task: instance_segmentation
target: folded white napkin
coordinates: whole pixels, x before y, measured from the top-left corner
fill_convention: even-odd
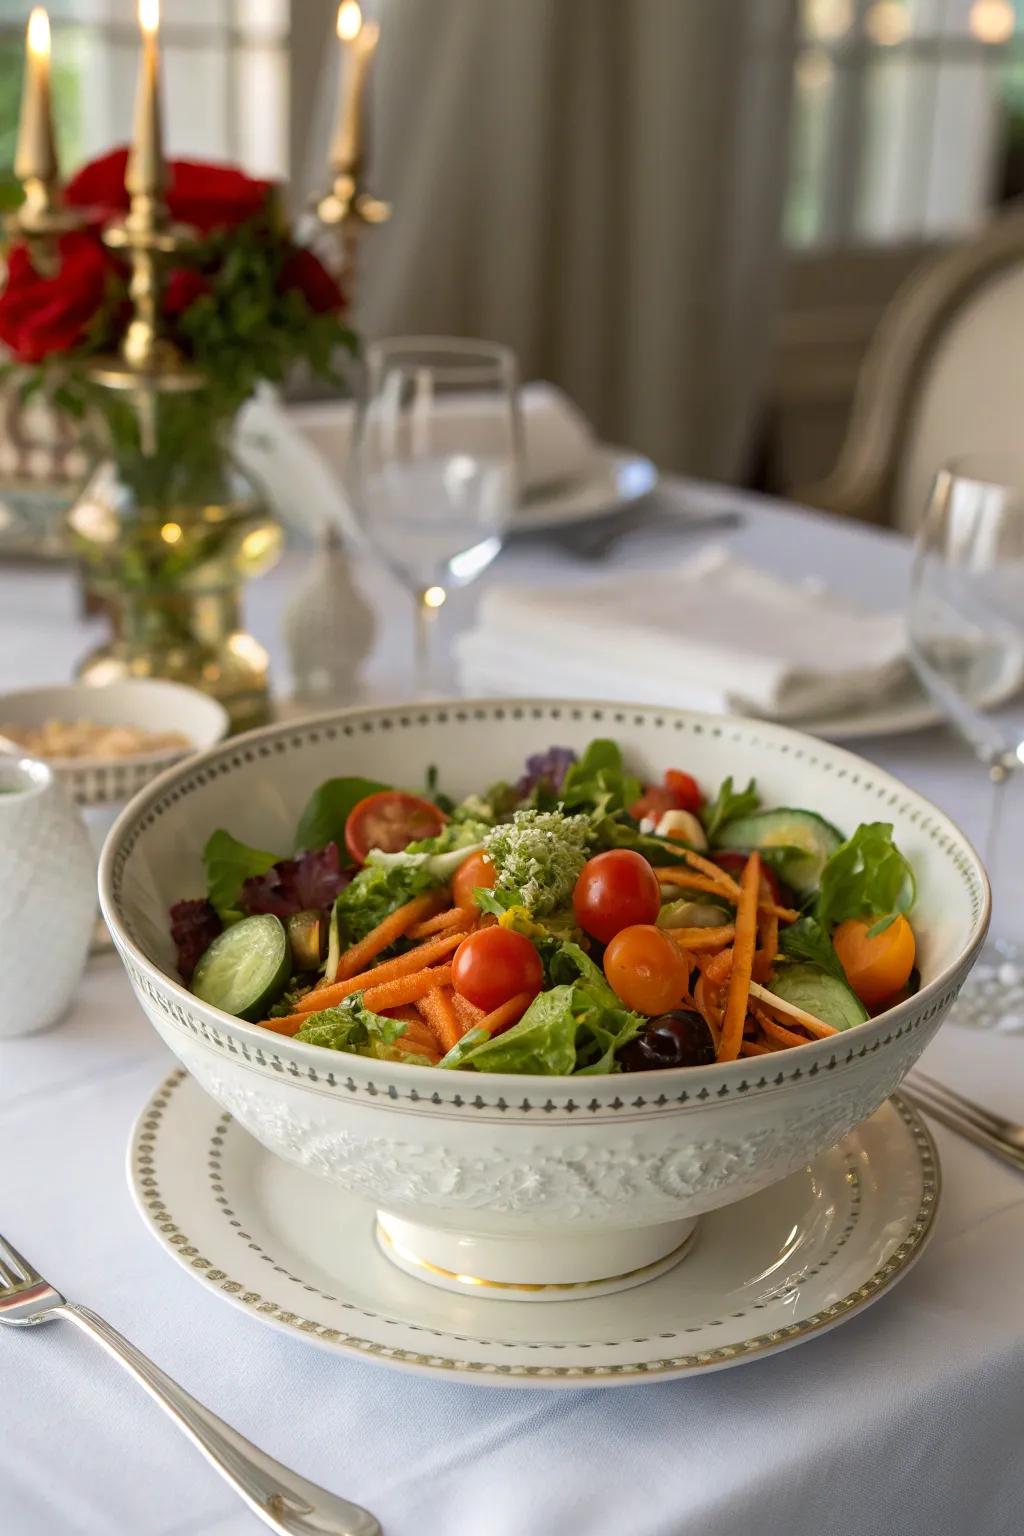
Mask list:
[[[831,713],[887,692],[907,671],[903,619],[897,614],[870,614],[817,587],[792,585],[731,558],[723,548],[708,548],[688,563],[669,571],[621,576],[559,590],[495,588],[483,595],[476,628],[461,637],[456,648],[460,684],[466,693],[534,692],[632,700],[786,719]]]
[[[559,389],[546,382],[528,384],[519,392],[524,436],[524,490],[534,491],[578,478],[588,470],[595,448],[592,432],[584,417]],[[355,410],[350,402],[329,401],[290,405],[289,415],[305,438],[317,448],[336,476],[343,474],[351,443]],[[464,447],[476,421],[483,430],[487,423],[487,403],[478,400],[450,398],[437,403],[437,417],[450,418],[453,430],[453,448]]]

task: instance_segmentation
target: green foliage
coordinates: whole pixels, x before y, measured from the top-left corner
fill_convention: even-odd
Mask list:
[[[343,859],[347,859],[344,837],[346,821],[351,811],[358,802],[370,795],[388,789],[389,785],[359,777],[341,777],[327,780],[314,791],[300,818],[293,844],[296,850],[320,849],[332,842],[336,843]]]
[[[638,778],[624,769],[621,751],[616,743],[608,739],[595,739],[588,746],[580,759],[569,767],[557,798],[566,810],[585,810],[599,816],[628,809],[641,795],[642,787]]]
[[[815,916],[825,930],[848,918],[878,918],[874,932],[882,932],[895,915],[908,912],[916,900],[916,880],[911,866],[892,840],[893,826],[886,823],[860,824],[852,836],[828,860],[822,872]]]
[[[207,280],[211,289],[192,303],[178,321],[177,330],[190,355],[208,375],[224,412],[233,413],[263,380],[280,384],[294,364],[304,360],[319,376],[343,383],[334,366],[334,354],[339,345],[355,351],[355,336],[335,314],[315,314],[299,291],[281,288],[282,271],[294,248],[287,234],[272,213],[236,227],[212,232],[198,247],[193,265]]]
[[[701,812],[701,817],[709,844],[714,847],[717,835],[728,822],[756,812],[760,805],[760,797],[756,789],[755,780],[751,779],[745,790],[735,791],[733,785],[733,780],[730,775],[724,780],[714,801],[706,805]]]
[[[782,955],[791,960],[808,961],[818,966],[837,980],[845,983],[846,977],[828,933],[814,917],[803,917],[795,923],[782,928],[779,935],[779,948]]]
[[[206,877],[208,898],[223,922],[229,923],[237,920],[242,914],[236,907],[245,879],[265,874],[278,860],[278,855],[254,848],[239,841],[224,829],[217,829],[209,837],[203,849],[203,860]]]

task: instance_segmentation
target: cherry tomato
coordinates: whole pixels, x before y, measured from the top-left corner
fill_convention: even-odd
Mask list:
[[[660,888],[654,870],[638,852],[626,849],[613,849],[597,855],[586,863],[576,883],[573,893],[573,907],[576,923],[599,942],[608,943],[621,929],[637,924],[655,922],[660,908]]]
[[[521,992],[535,995],[542,989],[543,973],[540,958],[534,945],[524,936],[512,930],[496,926],[476,931],[466,937],[455,952],[452,969],[453,986],[457,993],[486,1012],[490,1012]]]
[[[645,1014],[657,1015],[677,1008],[687,990],[689,967],[679,947],[664,931],[650,924],[628,926],[618,932],[608,945],[604,957],[604,971],[609,984],[626,1007]]]
[[[698,783],[692,775],[676,769],[669,769],[664,776],[665,787],[675,796],[676,808],[693,812],[697,812],[704,801]]]
[[[453,898],[456,906],[467,912],[474,912],[478,909],[473,894],[475,889],[484,888],[489,889],[495,886],[497,875],[496,867],[481,850],[470,855],[459,867],[454,876],[452,883]]]
[[[352,858],[361,865],[372,848],[391,853],[401,851],[411,842],[435,836],[440,832],[448,818],[431,801],[404,792],[391,790],[373,793],[357,803],[349,814],[345,828],[345,843]]]
[[[680,808],[673,792],[664,786],[652,785],[647,787],[643,795],[629,807],[629,814],[638,821],[648,817],[656,821],[667,811]]]
[[[715,862],[724,870],[738,879],[746,865],[749,855],[739,851],[716,851],[713,856]],[[777,874],[762,860],[761,873],[769,888],[772,900],[779,905],[788,905],[782,900],[783,892]]]
[[[851,988],[868,1008],[876,1007],[897,993],[906,985],[914,964],[916,947],[912,929],[906,918],[899,914],[880,935],[868,937],[875,920],[849,919],[839,924],[833,934],[833,944]]]

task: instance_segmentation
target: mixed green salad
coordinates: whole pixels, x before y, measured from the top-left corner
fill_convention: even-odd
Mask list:
[[[580,755],[559,746],[529,758],[521,775],[455,802],[442,791],[433,770],[419,793],[356,777],[336,777],[317,787],[299,820],[291,850],[254,848],[222,828],[212,831],[204,850],[206,895],[177,902],[170,915],[180,974],[198,998],[235,1016],[323,1048],[444,1069],[568,1076],[685,1067],[781,1051],[855,1027],[902,998],[916,985],[914,934],[908,919],[916,894],[914,873],[885,822],[863,823],[848,836],[812,809],[764,807],[754,781],[742,787],[729,778],[711,793],[685,770],[669,770],[658,783],[642,783],[613,741],[599,738]]]

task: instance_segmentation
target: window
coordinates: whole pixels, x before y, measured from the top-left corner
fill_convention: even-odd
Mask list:
[[[1024,3],[1020,0],[802,0],[802,33],[796,61],[791,178],[786,220],[790,245],[815,248],[928,240],[958,235],[977,225],[1000,196],[1007,153],[1024,135]]]
[[[289,155],[288,78],[290,0],[173,0],[165,4],[162,31],[168,148],[176,154],[237,161],[254,174],[272,177],[287,176]],[[139,53],[135,0],[48,0],[53,36],[54,103],[63,165],[68,169],[129,137]],[[0,166],[9,170],[13,162],[28,0],[0,0]]]

